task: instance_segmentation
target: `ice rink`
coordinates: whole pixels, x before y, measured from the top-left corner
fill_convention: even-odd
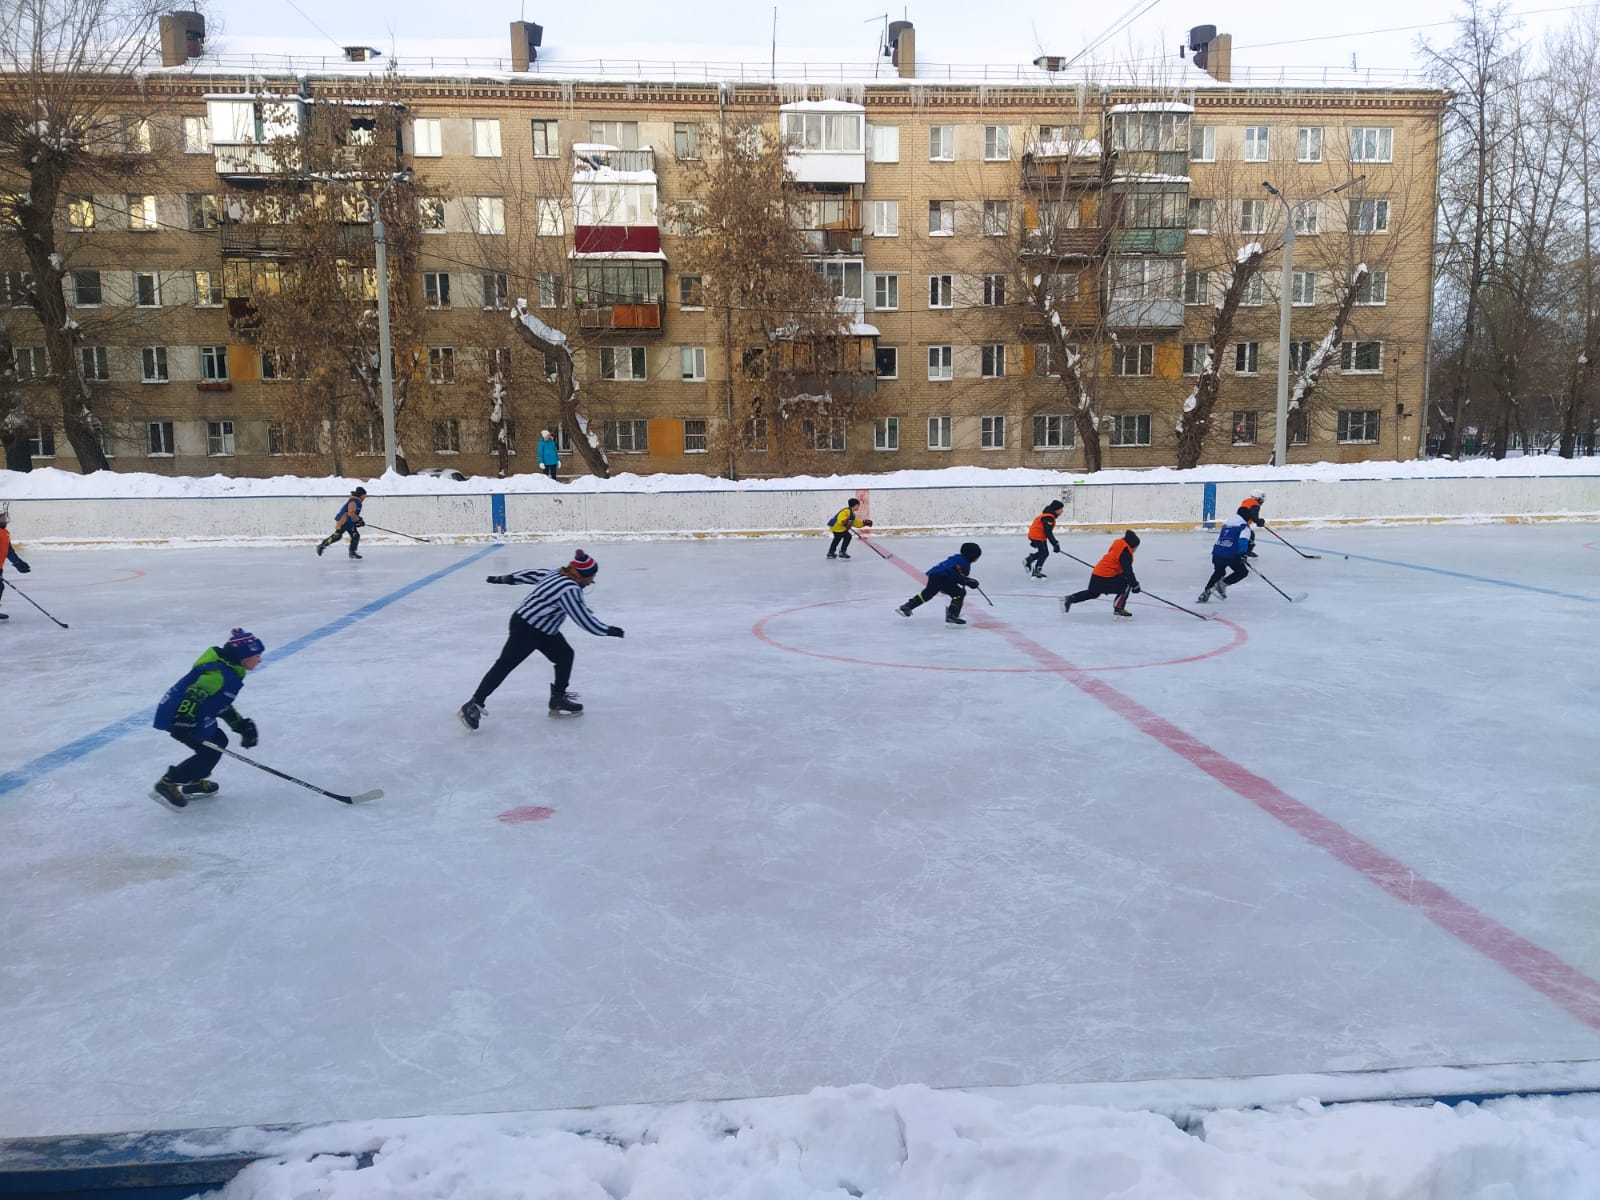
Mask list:
[[[855,1082],[968,1087],[1600,1058],[1600,525],[1282,529],[1321,560],[1303,560],[1262,533],[1260,565],[1298,604],[1251,579],[1197,619],[1139,595],[1126,622],[1104,600],[1059,612],[1088,569],[1052,558],[1048,583],[1024,578],[1022,537],[986,537],[967,629],[948,629],[936,604],[904,620],[893,611],[964,538],[883,538],[845,563],[823,561],[826,538],[587,544],[601,565],[590,607],[628,637],[594,638],[568,625],[585,716],[547,718],[548,663],[535,656],[496,693],[476,734],[454,716],[498,651],[520,589],[485,585],[485,575],[564,562],[573,545],[363,545],[364,561],[297,548],[55,550],[30,545],[23,589],[71,627],[61,631],[8,591],[0,637],[5,727],[0,764],[0,1137],[773,1095]],[[263,734],[253,757],[341,792],[383,787],[381,801],[351,809],[225,758],[219,795],[174,815],[148,795],[178,747],[148,723],[160,694],[235,624],[257,632],[269,650],[238,701]],[[1149,590],[1190,608],[1209,570],[1210,533],[1147,533],[1136,567]],[[1111,536],[1067,532],[1064,548],[1093,562]]]

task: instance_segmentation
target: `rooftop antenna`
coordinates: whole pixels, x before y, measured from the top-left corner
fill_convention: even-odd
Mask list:
[[[878,77],[882,58],[889,56],[891,52],[888,42],[888,31],[889,15],[887,13],[867,19],[862,23],[872,23],[881,20],[884,24],[884,29],[880,39],[880,54],[875,62],[874,77]]]
[[[773,79],[776,80],[776,69],[775,65],[776,49],[776,39],[778,16],[778,7],[774,4],[773,15],[772,52],[771,70]]]

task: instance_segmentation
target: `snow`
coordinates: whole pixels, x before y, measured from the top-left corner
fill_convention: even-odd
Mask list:
[[[1177,102],[1144,102],[1112,105],[1105,111],[1109,114],[1140,112],[1194,113],[1195,108],[1192,104]]]
[[[1250,242],[1240,247],[1236,256],[1236,263],[1243,264],[1249,259],[1264,252],[1262,244],[1258,242]]]
[[[556,345],[565,345],[567,341],[566,335],[545,323],[534,313],[527,308],[526,298],[519,298],[511,315],[513,320],[519,321],[537,337]]]

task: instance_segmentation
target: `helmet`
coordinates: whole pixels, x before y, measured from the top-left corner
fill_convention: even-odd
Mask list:
[[[977,544],[972,542],[962,543],[960,550],[961,556],[971,561],[975,561],[982,555],[981,547]]]
[[[1263,501],[1266,499],[1264,490],[1258,489],[1249,493],[1249,498],[1258,501]]]

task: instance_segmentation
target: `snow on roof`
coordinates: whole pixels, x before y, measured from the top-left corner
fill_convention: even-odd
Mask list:
[[[779,107],[782,112],[800,111],[809,112],[847,112],[860,113],[864,112],[864,105],[840,100],[824,99],[799,101],[784,104]]]
[[[1067,157],[1098,158],[1103,150],[1099,139],[1078,139],[1080,140],[1041,141],[1030,144],[1026,153],[1039,158],[1063,158]]]
[[[853,322],[849,328],[849,334],[853,336],[879,336],[880,332],[878,328],[872,324],[861,322]]]
[[[590,252],[570,251],[568,257],[572,260],[615,260],[666,261],[666,254],[659,252],[635,251],[616,251]]]
[[[1195,112],[1194,105],[1180,102],[1143,102],[1112,105],[1105,111],[1109,114],[1140,112],[1157,112],[1190,113]]]

